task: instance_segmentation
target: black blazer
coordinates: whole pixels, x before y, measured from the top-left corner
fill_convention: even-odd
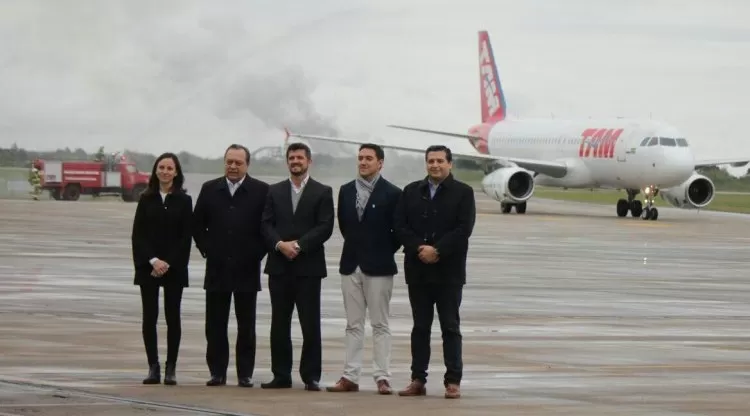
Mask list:
[[[194,239],[198,249],[206,260],[204,283],[204,289],[211,291],[232,291],[245,292],[260,291],[261,263],[267,252],[261,232],[261,218],[266,197],[269,187],[266,183],[246,175],[242,183],[232,197],[225,177],[217,178],[204,183],[197,199],[194,214]]]
[[[430,192],[427,179],[413,182],[405,187],[396,210],[395,220],[397,233],[404,247],[404,271],[407,284],[431,283],[448,284],[466,284],[466,262],[470,237],[473,231],[476,215],[474,192],[470,186],[455,179],[452,174],[442,182],[435,195],[435,199],[430,199]],[[432,264],[425,264],[418,257],[418,246],[427,244],[435,247],[439,253],[439,261]]]
[[[136,208],[131,235],[132,255],[135,271],[134,285],[155,284],[160,286],[177,285],[184,287],[189,287],[188,263],[191,251],[192,223],[192,200],[191,196],[181,191],[168,194],[163,202],[159,191],[152,193],[145,193],[141,195]],[[156,277],[150,276],[153,268],[149,261],[155,257],[168,263],[170,267],[162,277]]]
[[[394,257],[395,252],[400,248],[401,244],[395,231],[394,218],[394,212],[402,190],[381,176],[376,183],[367,204],[361,221],[359,220],[356,205],[357,192],[355,180],[341,186],[338,197],[337,216],[339,229],[344,239],[340,262],[340,273],[346,275],[353,273],[358,266],[363,273],[374,276],[386,276],[397,274],[398,270]]]
[[[295,212],[291,200],[292,185],[289,179],[271,185],[269,190],[262,221],[263,232],[269,253],[264,272],[269,275],[286,275],[327,278],[327,270],[324,244],[332,235],[335,215],[333,203],[332,188],[317,181],[310,177],[303,190]],[[291,261],[274,248],[279,241],[293,241],[298,240],[301,252]]]

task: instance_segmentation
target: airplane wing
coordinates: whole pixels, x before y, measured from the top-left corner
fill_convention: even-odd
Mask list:
[[[734,167],[742,167],[750,163],[750,158],[743,159],[726,159],[722,160],[718,159],[714,160],[695,161],[695,169],[699,169],[702,168],[728,164]]]
[[[477,153],[452,152],[454,157],[481,161],[496,162],[505,166],[517,166],[527,170],[540,173],[557,178],[565,176],[568,168],[564,163],[540,160],[502,157],[495,155],[489,155]],[[368,142],[360,139],[353,139],[304,134],[293,133],[285,129],[287,138],[296,138],[310,140],[318,140],[338,143],[353,144],[363,144]],[[425,149],[421,148],[407,146],[384,144],[378,143],[379,146],[396,150],[424,153]],[[465,135],[456,135],[460,137],[465,137]]]

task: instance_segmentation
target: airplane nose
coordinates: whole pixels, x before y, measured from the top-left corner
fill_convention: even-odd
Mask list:
[[[672,160],[673,168],[673,173],[676,179],[681,178],[686,178],[690,176],[694,172],[695,168],[695,162],[692,153],[686,152],[681,152],[677,151],[670,155]]]
[[[685,149],[676,149],[662,148],[663,151],[662,156],[662,175],[661,187],[667,187],[676,186],[682,183],[691,176],[694,171],[694,159],[691,152],[685,151]]]

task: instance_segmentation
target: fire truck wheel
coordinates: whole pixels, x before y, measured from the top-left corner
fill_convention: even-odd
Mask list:
[[[135,202],[139,200],[141,195],[148,188],[144,185],[137,185],[133,188],[130,200],[131,202]]]
[[[66,186],[66,187],[63,194],[63,199],[66,200],[75,201],[79,199],[80,195],[80,186],[77,184],[70,184]]]

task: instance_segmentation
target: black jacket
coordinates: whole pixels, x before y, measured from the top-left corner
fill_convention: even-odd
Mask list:
[[[396,229],[400,240],[404,247],[404,271],[407,284],[433,283],[448,284],[455,283],[466,284],[466,263],[469,241],[475,223],[476,213],[474,191],[470,186],[457,180],[450,174],[440,185],[433,200],[430,196],[430,191],[427,179],[413,182],[405,187],[396,210]],[[431,245],[439,251],[439,261],[433,264],[425,264],[418,257],[418,249],[419,245]]]
[[[135,270],[134,285],[148,284],[189,286],[188,264],[191,251],[192,223],[192,199],[190,195],[180,191],[168,194],[163,202],[159,191],[152,193],[144,193],[140,198],[137,205],[132,228],[131,242],[132,246],[132,254]],[[153,268],[149,261],[155,257],[167,262],[170,266],[167,272],[161,277],[150,276]]]
[[[267,252],[261,232],[261,218],[269,184],[246,175],[242,183],[232,197],[226,178],[222,177],[205,182],[197,199],[194,214],[194,239],[198,249],[206,260],[204,284],[204,289],[211,291],[234,291],[243,292],[260,291],[261,263]]]
[[[317,181],[310,177],[303,190],[295,212],[291,200],[292,185],[289,179],[277,183],[270,186],[263,215],[262,228],[269,255],[264,272],[269,275],[291,275],[301,277],[327,277],[327,270],[324,244],[332,235],[335,215],[333,203],[332,188]],[[300,252],[294,260],[289,260],[280,252],[274,248],[279,241],[293,241],[298,240]]]
[[[359,220],[356,205],[357,194],[356,181],[352,181],[341,186],[338,197],[337,212],[338,226],[344,240],[340,261],[340,273],[346,275],[353,273],[358,266],[363,273],[374,276],[389,276],[397,274],[398,270],[394,257],[395,253],[401,246],[394,228],[394,213],[401,193],[400,189],[381,176],[376,183],[370,196],[361,221]]]

